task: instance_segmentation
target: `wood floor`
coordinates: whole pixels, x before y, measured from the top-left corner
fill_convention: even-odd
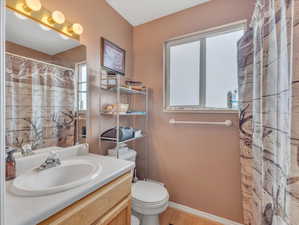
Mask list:
[[[163,225],[224,225],[219,223],[211,221],[207,219],[199,217],[195,215],[184,212],[170,207],[160,216],[160,224]]]

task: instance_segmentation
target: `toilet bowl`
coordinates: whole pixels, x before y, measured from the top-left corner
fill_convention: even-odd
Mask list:
[[[165,187],[160,184],[152,182],[144,181],[139,181],[134,183],[132,187],[132,207],[133,211],[137,212],[141,217],[141,225],[159,225],[159,216],[162,212],[166,210],[168,206],[169,196],[168,192]]]
[[[131,225],[140,225],[139,219],[133,215],[131,217]]]
[[[159,215],[166,210],[168,206],[169,196],[167,189],[162,185],[158,183],[147,181],[138,181],[132,185],[132,207],[133,213],[138,214],[138,218],[140,219],[142,225],[159,225]],[[126,147],[128,146],[122,146],[122,148],[119,152],[119,158],[122,159],[134,162],[136,162],[136,152],[133,150]],[[116,153],[115,149],[108,152],[111,157],[115,157]],[[139,223],[139,219],[132,217],[132,225]]]

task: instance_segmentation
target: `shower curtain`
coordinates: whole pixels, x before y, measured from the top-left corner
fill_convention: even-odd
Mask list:
[[[6,145],[11,147],[20,149],[25,144],[30,144],[33,149],[54,146],[59,146],[64,147],[74,145],[75,135],[74,125],[75,121],[75,87],[74,70],[23,57],[7,53],[6,56]]]
[[[299,86],[299,75],[293,72],[292,54],[293,44],[293,19],[294,0],[266,0],[257,2],[251,26],[239,42],[239,64],[240,124],[241,167],[244,221],[245,225],[299,225],[299,127],[295,124],[299,117],[299,99],[294,95]]]

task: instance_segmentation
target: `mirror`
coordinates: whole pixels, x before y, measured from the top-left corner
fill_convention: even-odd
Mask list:
[[[86,59],[86,47],[82,45],[78,42],[15,12],[6,8],[6,120],[6,145],[24,152],[24,146],[29,147],[33,150],[52,146],[65,147],[80,143],[86,142],[86,132],[88,109],[87,105],[88,87],[88,81]]]

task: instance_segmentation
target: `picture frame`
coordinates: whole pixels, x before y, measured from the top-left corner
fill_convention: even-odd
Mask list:
[[[117,45],[110,41],[102,37],[101,40],[101,64],[103,68],[110,72],[117,74],[125,75],[125,61],[126,51]]]

